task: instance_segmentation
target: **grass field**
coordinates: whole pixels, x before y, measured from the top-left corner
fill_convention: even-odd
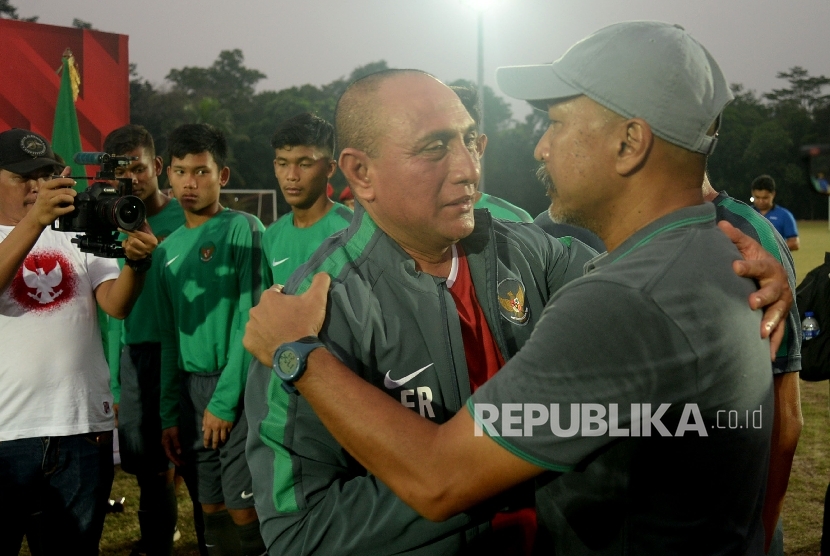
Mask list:
[[[810,383],[801,381],[802,408],[804,425],[795,458],[784,510],[785,538],[785,550],[788,555],[799,556],[816,556],[819,551],[824,496],[830,477],[830,415],[828,411],[828,382]],[[808,271],[823,263],[826,251],[830,251],[830,232],[826,221],[798,222],[802,248],[793,253],[799,283]]]
[[[828,382],[810,383],[802,382],[802,407],[804,418],[804,426],[795,459],[784,511],[786,554],[793,556],[816,556],[819,550],[824,494],[830,478],[830,416],[828,412]],[[112,498],[126,497],[125,512],[108,514],[101,544],[101,556],[127,556],[139,535],[137,515],[138,491],[134,478],[118,469],[112,491]],[[811,269],[823,262],[825,251],[830,251],[830,233],[826,222],[802,222],[799,226],[801,249],[793,254],[799,281]],[[182,556],[198,556],[192,522],[192,508],[183,485],[179,494],[179,527],[183,537],[175,545],[174,554]],[[25,548],[23,554],[29,555]]]

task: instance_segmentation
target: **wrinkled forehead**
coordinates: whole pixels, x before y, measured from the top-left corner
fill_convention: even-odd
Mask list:
[[[395,79],[391,79],[381,85],[377,93],[380,121],[381,135],[416,142],[422,138],[440,131],[453,131],[464,133],[475,124],[456,93],[434,78],[424,75],[405,75]]]

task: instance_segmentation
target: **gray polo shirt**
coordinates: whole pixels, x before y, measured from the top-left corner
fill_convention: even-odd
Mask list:
[[[751,281],[735,276],[730,263],[741,257],[734,246],[715,226],[715,207],[709,203],[676,211],[648,225],[610,253],[601,255],[587,264],[585,276],[568,284],[554,296],[524,348],[468,400],[468,408],[485,434],[518,457],[552,471],[536,480],[540,548],[560,554],[727,554],[763,553],[763,530],[760,519],[765,487],[773,405],[768,342],[760,340],[760,312],[749,310],[748,297],[756,288]]]

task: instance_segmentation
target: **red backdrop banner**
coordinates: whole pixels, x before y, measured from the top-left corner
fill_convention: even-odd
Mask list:
[[[0,132],[15,127],[29,129],[51,138],[60,81],[57,71],[61,66],[63,52],[68,47],[74,54],[81,78],[79,95],[75,103],[83,150],[96,151],[101,150],[104,137],[112,130],[129,123],[129,75],[128,36],[97,31],[63,27],[5,19],[0,19]]]

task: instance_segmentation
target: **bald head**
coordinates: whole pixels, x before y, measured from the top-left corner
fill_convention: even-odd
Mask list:
[[[378,92],[383,84],[389,81],[406,76],[420,75],[434,79],[431,75],[420,70],[408,69],[389,69],[366,76],[350,84],[338,100],[335,112],[335,122],[337,143],[340,149],[353,148],[362,151],[373,158],[378,156],[378,142],[385,129],[383,124],[386,115],[382,104],[378,98]]]

